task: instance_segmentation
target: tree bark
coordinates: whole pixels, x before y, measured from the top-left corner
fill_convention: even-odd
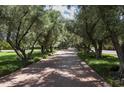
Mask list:
[[[42,44],[41,46],[41,54],[44,54],[45,52],[44,46]]]
[[[120,72],[121,70],[124,74],[124,42],[121,46],[121,59],[122,61],[120,65]]]
[[[123,74],[124,72],[124,57],[123,44],[121,46],[119,43],[118,38],[116,34],[117,33],[111,32],[111,36],[112,42],[116,51],[118,57],[120,61],[120,69],[119,70],[120,74]]]
[[[54,47],[50,46],[50,52],[53,52],[53,48]]]
[[[96,53],[97,53],[96,59],[97,58],[98,59],[102,57],[102,50],[103,40],[98,40],[98,48]]]

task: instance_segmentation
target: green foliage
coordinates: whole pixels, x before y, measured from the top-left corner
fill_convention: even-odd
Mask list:
[[[5,61],[11,61],[16,60],[16,54],[11,52],[0,52],[0,62]]]
[[[16,53],[12,52],[0,52],[0,77],[11,73],[21,68],[31,64],[35,62],[36,62],[40,61],[41,57],[41,56],[40,52],[34,52],[33,54],[33,58],[34,59],[30,60],[24,64],[21,62],[17,60],[17,58]]]
[[[43,11],[43,7],[41,6],[7,6],[3,7],[0,7],[2,12],[1,21],[3,21],[2,25],[1,23],[1,28],[4,27],[2,28],[6,27],[6,29],[2,29],[2,34],[6,34],[4,35],[7,41],[13,50],[15,50],[16,53],[19,58],[20,59],[25,61],[29,59],[30,55],[31,56],[34,49],[35,44],[37,43],[37,39],[38,39],[41,33],[38,33],[39,29],[40,27],[41,29],[41,25],[37,25],[40,23],[41,23],[40,17],[42,17]],[[30,49],[31,51],[26,52],[26,50],[28,50]],[[37,33],[39,34],[36,34]]]
[[[57,44],[61,34],[63,30],[63,23],[62,23],[60,18],[61,16],[59,12],[54,10],[47,10],[43,16],[42,20],[43,22],[43,26],[44,24],[43,29],[42,37],[39,38],[39,45],[41,46],[45,46],[45,48],[49,48],[50,46],[55,47],[56,47],[59,45]]]
[[[83,51],[84,55],[83,54],[83,59],[86,61],[90,61],[88,64],[95,68],[97,67],[96,71],[100,72],[104,69],[109,72],[111,68],[112,69],[115,70],[119,67],[115,63],[119,64],[117,59],[110,57],[111,58],[104,56],[100,60],[96,60],[94,57],[101,54],[101,50],[104,49],[116,49],[116,51],[119,55],[123,54],[121,46],[122,45],[124,44],[124,27],[123,29],[124,23],[124,11],[123,6],[92,6],[86,5],[88,6],[80,6],[76,9],[79,11],[75,14],[75,19],[72,20],[64,19],[59,11],[56,11],[51,8],[46,10],[44,6],[0,6],[0,49],[8,49],[12,48],[16,53],[12,54],[5,54],[7,53],[0,54],[0,62],[7,62],[12,61],[16,63],[18,58],[18,62],[23,60],[25,62],[29,61],[29,62],[25,64],[29,64],[40,60],[40,57],[45,58],[47,58],[47,55],[52,55],[50,54],[55,48],[64,49],[62,48],[74,47],[78,49],[76,50]],[[41,49],[41,53],[39,52],[34,52],[34,51],[35,46]],[[17,64],[14,69],[20,68],[22,66]],[[124,61],[123,56],[122,57],[118,57],[120,58],[122,62]],[[107,73],[102,72],[102,75]],[[14,57],[17,55],[19,57]],[[37,56],[36,58],[34,57]]]
[[[21,62],[17,62],[16,59],[16,54],[15,53],[11,53],[1,52],[0,55],[0,76],[2,76],[10,73],[22,67],[22,66]]]
[[[46,55],[42,55],[43,60],[44,59],[47,59],[48,57],[48,55],[44,54]]]
[[[39,57],[35,57],[34,60],[34,62],[37,62],[41,60],[41,58]]]
[[[116,71],[117,72],[119,68],[119,62],[118,58],[117,58],[112,55],[104,54],[102,58],[98,60],[99,59],[94,58],[96,57],[92,55],[85,55],[81,52],[77,54],[79,55],[78,56],[84,61],[86,61],[87,64],[91,67],[101,76],[109,83],[113,86],[124,86],[120,84],[119,85],[119,80],[115,80],[114,78],[118,76],[115,75],[113,76],[111,73]]]
[[[5,50],[12,49],[10,45],[5,41],[4,40],[0,40],[0,50]]]

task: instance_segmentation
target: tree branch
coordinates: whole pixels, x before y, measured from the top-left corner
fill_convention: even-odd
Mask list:
[[[25,36],[26,35],[27,35],[30,29],[33,25],[35,21],[36,20],[32,21],[32,22],[27,29],[20,39],[18,43],[19,45],[20,43]]]
[[[22,16],[20,21],[19,24],[18,28],[17,29],[16,39],[16,43],[18,43],[19,35],[22,22],[23,18],[28,14],[28,11],[26,11],[23,16]]]

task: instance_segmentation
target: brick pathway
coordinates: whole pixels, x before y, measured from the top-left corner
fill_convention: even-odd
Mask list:
[[[41,62],[35,63],[27,67],[13,73],[4,77],[0,78],[0,86],[2,87],[6,86],[17,87],[108,87],[109,85],[105,82],[104,81],[101,77],[84,62],[81,61],[77,56],[75,51],[73,50],[63,50],[56,52],[54,56],[51,57],[47,60],[42,60]]]

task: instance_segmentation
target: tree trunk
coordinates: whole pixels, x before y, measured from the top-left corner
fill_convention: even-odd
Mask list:
[[[29,61],[29,59],[32,59],[30,58],[29,57],[26,53],[26,50],[25,49],[21,49],[21,47],[19,50],[21,53],[22,54],[21,61],[25,63]]]
[[[97,54],[96,58],[98,59],[102,57],[102,49],[103,41],[102,40],[98,40],[98,48],[96,52]]]
[[[120,72],[123,73],[124,73],[124,42],[121,46],[121,59],[122,61],[120,65]]]
[[[41,54],[44,54],[45,52],[44,46],[42,44],[41,49]]]
[[[120,61],[120,69],[119,70],[120,74],[123,74],[124,72],[124,50],[123,52],[124,48],[123,50],[123,43],[122,46],[119,44],[118,38],[116,34],[117,33],[111,32],[111,36],[112,42],[116,51],[118,57]]]
[[[54,47],[50,46],[50,52],[53,52],[53,48]]]
[[[102,55],[102,50],[100,49],[95,49],[96,59],[100,59]]]

